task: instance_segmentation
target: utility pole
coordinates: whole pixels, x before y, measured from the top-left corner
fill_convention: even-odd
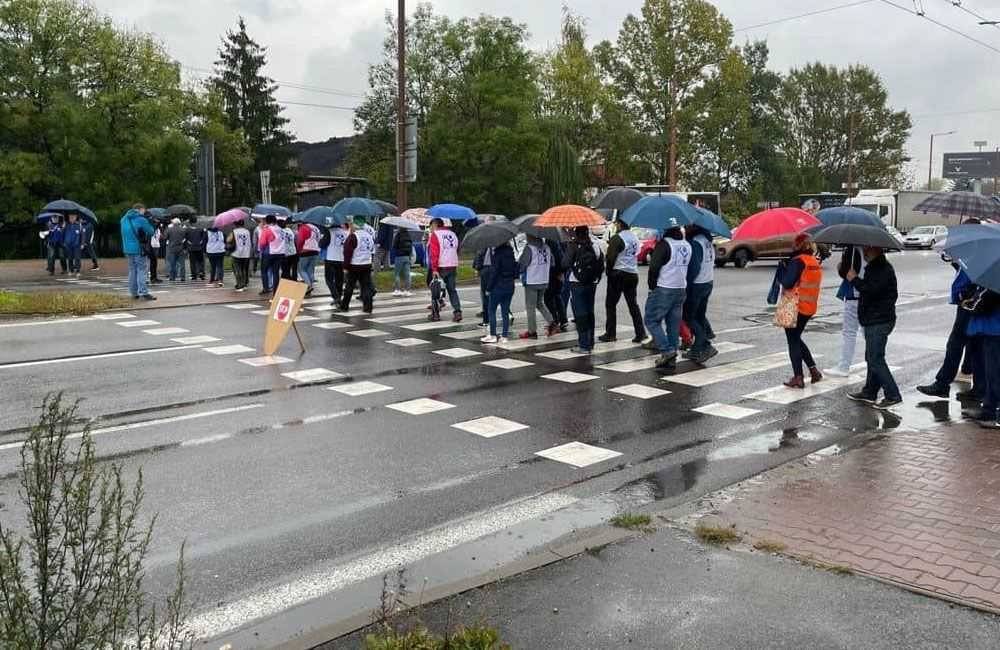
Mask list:
[[[850,117],[849,136],[848,168],[847,189],[848,196],[853,196],[852,192],[853,188],[854,154],[855,120],[855,113],[852,112]]]
[[[397,27],[397,176],[397,205],[400,211],[407,209],[407,184],[404,179],[405,169],[405,141],[406,125],[408,118],[406,91],[406,69],[405,62],[406,30],[406,0],[398,0]]]
[[[953,130],[948,132],[932,133],[930,136],[930,148],[928,168],[928,177],[927,188],[929,192],[931,190],[932,182],[933,159],[934,145],[934,138],[937,136],[942,136],[955,134],[957,132]]]

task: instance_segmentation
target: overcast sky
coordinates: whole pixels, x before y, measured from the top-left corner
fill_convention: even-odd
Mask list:
[[[850,0],[712,0],[738,30],[736,42],[765,37],[772,51],[771,68],[781,71],[815,60],[842,66],[859,62],[875,68],[888,86],[892,107],[909,110],[915,121],[909,146],[916,178],[926,180],[930,133],[955,130],[959,133],[935,140],[934,176],[940,176],[941,151],[970,151],[974,140],[988,140],[990,150],[1000,145],[1000,88],[995,71],[1000,62],[1000,53],[969,41],[927,21],[876,0],[824,14],[752,29],[741,29],[764,22],[845,4]],[[324,93],[281,87],[279,100],[352,107],[367,88],[366,66],[378,59],[384,34],[384,11],[397,7],[394,0],[97,0],[95,4],[119,23],[157,34],[174,58],[193,68],[211,68],[221,36],[243,14],[253,37],[268,48],[270,59],[267,71],[275,80],[323,88]],[[542,50],[558,42],[562,0],[436,0],[435,10],[453,17],[483,13],[507,15],[529,26],[532,46]],[[297,138],[314,142],[353,132],[351,111],[288,105],[285,113]],[[565,0],[573,10],[587,19],[592,42],[614,37],[625,15],[638,12],[643,0]],[[976,18],[951,5],[953,0],[892,0],[906,8],[922,4],[927,16],[967,33],[1000,50],[1000,27],[978,26]],[[963,0],[964,8],[1000,20],[1000,4],[994,0]],[[995,112],[939,115],[989,109]]]

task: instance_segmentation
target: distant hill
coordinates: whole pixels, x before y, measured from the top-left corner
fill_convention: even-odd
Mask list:
[[[316,143],[294,142],[290,147],[297,157],[300,172],[304,175],[334,175],[347,155],[348,149],[353,140],[353,136],[347,137],[335,137],[323,142]]]

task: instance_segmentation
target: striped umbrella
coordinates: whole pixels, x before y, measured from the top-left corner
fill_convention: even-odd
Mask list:
[[[964,219],[969,218],[988,219],[995,220],[1000,219],[1000,204],[989,197],[973,192],[938,192],[917,204],[913,210],[925,213],[935,213],[947,216],[956,216]]]
[[[593,227],[607,225],[607,221],[602,216],[592,209],[584,206],[570,204],[557,206],[548,209],[533,223],[537,227],[573,227],[584,226]]]

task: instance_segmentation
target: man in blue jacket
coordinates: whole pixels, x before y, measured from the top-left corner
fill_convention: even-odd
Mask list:
[[[973,360],[974,386],[981,391],[981,408],[963,411],[963,415],[978,422],[983,428],[1000,429],[1000,293],[970,284],[970,289],[966,293],[969,297],[963,300],[962,308],[967,309],[970,313],[967,335],[977,343]]]
[[[92,263],[92,271],[100,270],[98,259],[96,252],[95,229],[95,224],[88,220],[84,220],[82,224],[83,236],[83,251],[90,259]]]
[[[81,264],[81,253],[84,235],[81,223],[78,220],[77,213],[68,213],[67,218],[63,233],[63,243],[64,253],[67,259],[70,273],[78,277],[80,276]]]
[[[148,291],[147,285],[148,269],[148,259],[145,253],[145,249],[153,233],[153,227],[145,217],[145,206],[138,202],[122,217],[120,223],[122,247],[128,260],[130,293],[134,299],[157,300]]]
[[[63,245],[63,225],[59,216],[53,213],[47,226],[47,231],[41,235],[46,239],[47,259],[47,270],[50,275],[55,275],[55,263],[58,258],[63,275],[67,273],[67,268]]]

